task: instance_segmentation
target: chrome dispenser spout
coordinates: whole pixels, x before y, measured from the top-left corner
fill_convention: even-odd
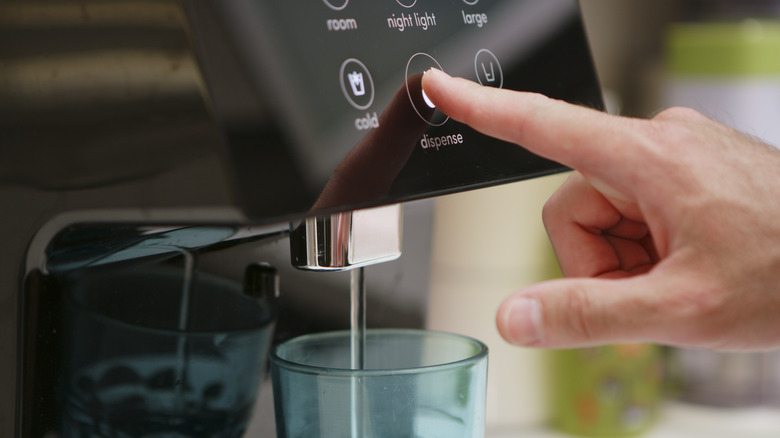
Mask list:
[[[401,256],[402,210],[400,203],[389,206],[343,212],[330,215],[306,218],[299,223],[291,224],[290,241],[292,265],[299,269],[317,271],[340,271],[394,260]]]

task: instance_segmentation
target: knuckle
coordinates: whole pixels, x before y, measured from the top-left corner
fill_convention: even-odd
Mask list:
[[[708,132],[719,129],[717,123],[693,109],[684,107],[673,107],[665,110],[654,117],[651,121],[654,144],[665,145],[669,148],[674,148],[674,156],[678,156],[689,150],[691,146],[712,143],[712,137]],[[681,149],[679,145],[687,145]]]
[[[569,292],[566,303],[567,310],[565,313],[567,320],[565,326],[570,334],[570,337],[580,340],[585,341],[593,339],[594,331],[594,327],[592,306],[593,304],[587,291],[580,287],[576,287]]]
[[[687,292],[678,303],[681,307],[680,308],[688,318],[692,318],[698,321],[706,321],[715,318],[725,310],[727,306],[725,295],[721,290],[713,287],[708,287],[703,283],[701,288]]]
[[[558,197],[555,193],[545,203],[542,209],[542,221],[546,228],[548,227],[558,219],[561,211],[561,204],[557,201]]]
[[[579,172],[574,172],[548,199],[543,206],[541,214],[542,221],[548,231],[554,226],[564,221],[564,218],[571,217],[572,203],[572,197],[578,197],[578,187],[584,183],[584,180]]]
[[[730,325],[725,321],[728,320],[730,306],[728,300],[728,294],[718,288],[704,286],[697,289],[687,291],[682,295],[678,296],[672,305],[676,308],[681,325],[679,334],[693,343],[701,345],[708,345],[719,341],[723,331]]]
[[[706,119],[701,113],[689,107],[675,106],[660,111],[652,120],[665,121],[696,121]]]
[[[646,157],[649,168],[655,168],[658,173],[653,176],[659,178],[661,172],[669,177],[679,178],[692,173],[689,167],[692,162],[700,161],[700,146],[711,143],[706,130],[702,130],[702,126],[708,125],[707,118],[693,109],[680,107],[674,107],[664,110],[651,120],[648,132],[649,149],[653,152]]]

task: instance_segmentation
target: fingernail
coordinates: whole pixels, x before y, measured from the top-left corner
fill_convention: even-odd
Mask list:
[[[529,298],[518,298],[511,301],[504,314],[504,327],[511,343],[519,345],[532,345],[540,343],[543,338],[541,306],[538,300]]]
[[[431,67],[423,73],[424,76],[430,73],[432,73],[432,75],[435,75],[443,73],[443,71],[434,67]]]

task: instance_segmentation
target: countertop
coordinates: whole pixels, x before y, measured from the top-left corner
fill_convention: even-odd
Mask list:
[[[780,438],[780,407],[772,409],[768,408],[727,409],[706,407],[671,401],[665,402],[656,426],[647,433],[643,434],[639,438],[687,438],[696,437],[719,438]],[[273,397],[270,383],[266,382],[261,386],[253,421],[245,437],[275,437],[273,422]],[[485,438],[571,438],[571,435],[556,432],[542,426],[506,430],[486,430]]]
[[[704,407],[676,402],[666,402],[658,422],[652,430],[640,436],[640,438],[687,438],[696,437],[719,438],[775,438],[780,437],[780,408],[771,409],[767,408],[730,409]],[[507,431],[486,431],[486,438],[571,438],[571,435],[555,432],[542,427],[521,430]]]

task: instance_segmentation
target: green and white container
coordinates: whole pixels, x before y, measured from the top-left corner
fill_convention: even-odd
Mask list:
[[[662,365],[659,346],[647,344],[621,344],[578,349],[550,351],[552,425],[555,429],[578,436],[599,437],[624,437],[641,435],[651,429],[656,422],[662,394]]]
[[[780,55],[780,20],[743,19],[731,22],[701,22],[671,24],[666,37],[665,69],[667,77],[663,92],[663,106],[685,106],[694,108],[719,121],[764,140],[776,147],[780,146]]]

